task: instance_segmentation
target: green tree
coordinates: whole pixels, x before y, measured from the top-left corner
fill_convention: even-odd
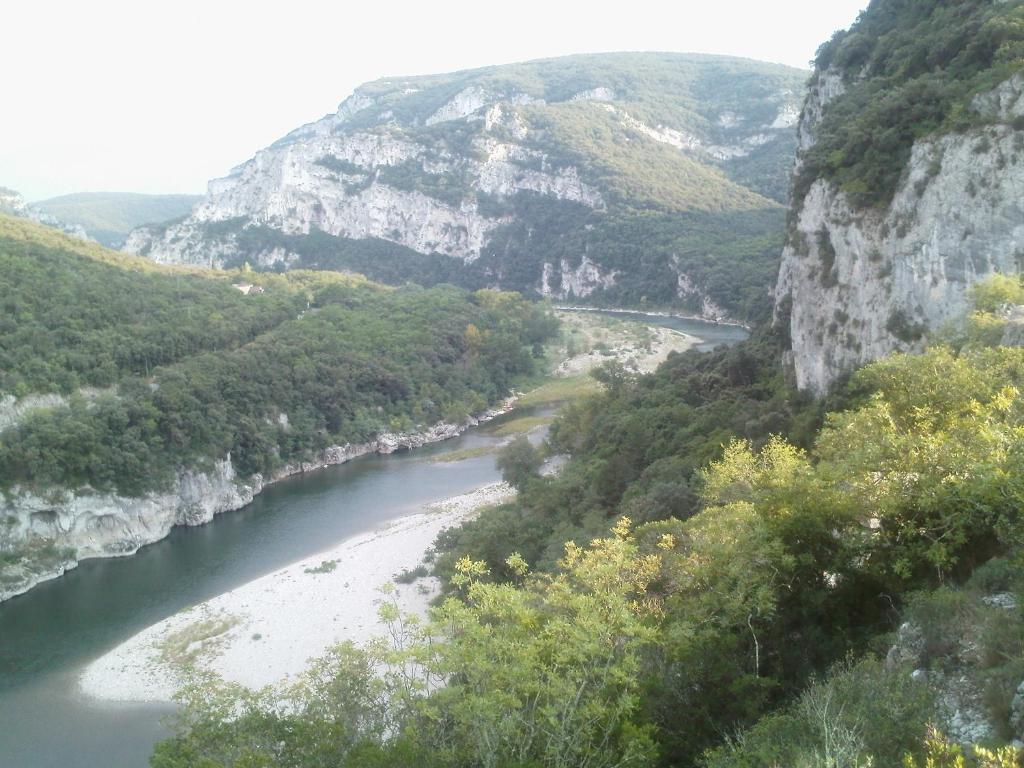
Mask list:
[[[503,480],[518,489],[522,489],[529,481],[537,476],[543,461],[540,450],[533,446],[525,435],[520,435],[503,448],[498,457],[496,464],[502,475]]]

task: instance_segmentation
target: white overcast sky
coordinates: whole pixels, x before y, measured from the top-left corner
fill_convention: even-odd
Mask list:
[[[10,1],[3,8],[2,56],[5,73],[0,97],[0,185],[18,189],[30,200],[76,191],[205,192],[205,184],[293,128],[331,111],[357,84],[381,77],[431,73],[576,53],[632,50],[721,53],[804,67],[832,31],[849,25],[868,0],[506,0],[502,2],[451,0],[336,2],[259,2],[116,0]]]

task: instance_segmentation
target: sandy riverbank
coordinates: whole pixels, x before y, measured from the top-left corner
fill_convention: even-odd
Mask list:
[[[560,316],[568,328],[575,331],[584,338],[585,351],[567,357],[553,371],[554,377],[569,377],[587,373],[610,360],[616,360],[629,370],[641,373],[651,373],[674,352],[683,352],[700,344],[702,340],[695,336],[679,331],[662,327],[624,324],[623,328],[641,327],[646,338],[639,338],[629,331],[593,327],[588,317],[561,311]]]
[[[555,310],[565,312],[588,312],[609,314],[636,315],[659,318],[672,318],[741,328],[749,331],[753,328],[747,324],[725,317],[710,317],[702,315],[673,312],[661,310],[649,310],[622,308],[616,308],[576,305],[554,305]]]
[[[479,509],[509,499],[515,491],[498,482],[428,506],[421,512],[398,519],[381,529],[346,540],[335,547],[295,563],[168,618],[140,632],[89,665],[80,677],[81,690],[92,698],[115,701],[168,701],[184,681],[183,670],[188,664],[217,674],[226,679],[255,689],[304,672],[310,660],[337,643],[348,640],[361,644],[385,632],[376,615],[383,596],[378,589],[406,570],[416,569],[440,532],[473,516]],[[651,372],[674,351],[683,351],[700,342],[696,337],[667,328],[596,323],[582,315],[562,316],[585,351],[567,356],[553,373],[555,377],[579,376],[614,358],[633,371]],[[429,577],[396,586],[395,596],[402,610],[424,614],[438,587],[436,579]]]
[[[361,644],[384,632],[376,613],[382,597],[379,588],[407,569],[416,569],[441,530],[461,523],[482,508],[509,499],[515,491],[500,482],[424,507],[424,511],[398,519],[380,530],[350,538],[337,546],[255,580],[151,626],[90,664],[79,679],[82,691],[92,698],[115,701],[168,701],[183,681],[181,673],[185,661],[229,679],[254,689],[303,672],[309,660],[345,639]],[[437,581],[430,577],[396,587],[396,597],[404,610],[425,614],[430,599],[437,593]]]

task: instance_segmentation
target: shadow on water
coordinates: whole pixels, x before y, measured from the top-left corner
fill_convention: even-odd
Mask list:
[[[304,476],[296,476],[270,486],[247,508],[219,516],[210,524],[195,528],[175,528],[169,536],[128,558],[89,560],[62,577],[40,585],[25,595],[0,604],[0,766],[18,768],[141,768],[147,764],[153,743],[168,734],[160,719],[174,711],[169,705],[112,704],[84,699],[78,692],[77,679],[84,665],[144,628],[175,613],[430,503],[500,479],[493,453],[453,462],[436,461],[446,453],[498,446],[503,441],[489,432],[499,421],[446,442],[389,456],[371,456]],[[706,348],[745,337],[744,330],[680,319],[634,315],[639,319],[703,337]],[[519,409],[513,417],[530,415],[530,411]],[[533,441],[543,438],[541,430],[531,435]]]

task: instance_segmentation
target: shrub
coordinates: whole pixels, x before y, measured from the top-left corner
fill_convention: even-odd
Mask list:
[[[536,477],[543,462],[542,456],[539,450],[533,446],[525,435],[521,435],[510,442],[500,453],[497,460],[497,467],[501,471],[503,480],[518,489],[523,488],[527,482]]]

